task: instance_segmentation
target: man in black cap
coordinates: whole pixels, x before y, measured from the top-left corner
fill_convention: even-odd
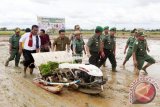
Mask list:
[[[101,52],[100,48],[101,50],[100,46],[102,45],[100,45],[102,41],[100,36],[102,35],[103,29],[101,26],[97,26],[95,30],[95,34],[89,39],[86,47],[87,55],[89,58],[89,63],[94,65],[98,67],[100,67],[99,62],[101,54]]]
[[[7,61],[6,60],[5,66],[8,66],[9,62],[15,59],[15,65],[17,68],[20,60],[20,56],[21,56],[19,53],[19,46],[20,32],[20,28],[16,28],[15,30],[15,34],[12,36],[11,37],[9,40],[10,45],[9,50],[10,56]]]

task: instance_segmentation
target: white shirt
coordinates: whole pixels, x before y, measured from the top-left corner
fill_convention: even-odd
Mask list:
[[[28,33],[26,33],[22,35],[19,41],[20,42],[24,42],[24,49],[27,50],[32,50],[30,51],[35,50],[36,50],[36,36],[34,35],[32,35],[32,38],[33,42],[32,47],[28,46],[29,38],[30,38],[29,35],[30,37],[30,32]],[[41,45],[41,41],[39,36],[38,35],[39,41],[39,48]]]

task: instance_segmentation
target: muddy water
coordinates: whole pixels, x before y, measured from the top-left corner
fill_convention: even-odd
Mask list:
[[[126,40],[127,39],[117,39],[117,56],[116,54],[118,68],[117,66],[118,73],[114,73],[110,72],[111,67],[109,61],[106,62],[107,67],[102,67],[103,72],[105,76],[105,79],[107,76],[109,80],[107,83],[104,87],[104,92],[103,92],[99,95],[90,95],[84,94],[80,92],[75,91],[66,89],[64,89],[62,93],[58,95],[49,93],[44,90],[40,88],[35,86],[32,82],[32,80],[37,74],[37,70],[34,71],[34,75],[32,77],[28,74],[27,78],[23,78],[22,75],[23,68],[22,64],[19,68],[14,68],[14,61],[10,62],[9,67],[4,67],[4,63],[8,56],[8,43],[6,42],[0,42],[0,97],[0,107],[151,107],[149,106],[156,107],[160,107],[160,94],[158,90],[157,95],[153,102],[150,103],[145,105],[131,105],[130,106],[128,98],[129,90],[130,83],[138,77],[133,74],[133,68],[132,57],[131,59],[126,65],[126,70],[121,69],[120,66],[121,65],[124,58],[123,51]],[[151,51],[149,54],[155,58],[157,63],[152,66],[148,69],[149,75],[149,76],[153,77],[158,80],[159,80],[160,76],[159,68],[160,64],[160,42],[157,40],[148,40],[148,43]]]

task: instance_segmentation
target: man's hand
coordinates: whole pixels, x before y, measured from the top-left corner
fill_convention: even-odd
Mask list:
[[[12,49],[10,49],[9,52],[10,55],[12,53]]]
[[[138,65],[137,61],[135,59],[134,61],[134,66],[137,67]]]
[[[102,50],[101,55],[101,57],[104,58],[105,56],[105,54]]]
[[[113,53],[116,58],[116,55],[115,50]]]
[[[36,48],[36,53],[39,53],[40,51],[39,47],[37,50]]]
[[[87,57],[90,58],[91,56],[91,54],[89,53],[87,53]]]
[[[76,52],[74,50],[73,55],[76,55]]]
[[[19,49],[19,54],[22,54],[22,49]]]
[[[124,50],[124,54],[126,54],[126,50]]]

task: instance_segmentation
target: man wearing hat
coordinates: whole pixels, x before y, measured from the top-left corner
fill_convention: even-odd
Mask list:
[[[102,41],[102,48],[101,46],[102,49],[100,50],[103,50],[102,54],[103,58],[101,59],[100,64],[101,65],[105,62],[108,57],[112,65],[112,71],[114,72],[118,72],[116,70],[116,66],[117,66],[115,57],[116,47],[116,42],[115,38],[116,28],[114,27],[110,29],[110,33],[108,37],[107,35]]]
[[[12,36],[11,37],[9,40],[9,44],[10,42],[9,46],[9,50],[10,56],[7,61],[6,60],[5,66],[8,66],[10,60],[11,61],[15,59],[15,66],[18,67],[19,62],[21,54],[20,56],[19,51],[19,47],[20,33],[20,28],[16,28],[15,30],[15,34]]]
[[[70,39],[70,41],[72,53],[73,55],[73,43],[75,39],[75,33],[72,33]],[[81,31],[81,29],[79,25],[75,25],[74,28],[74,32],[79,31]],[[82,32],[80,36],[81,36],[82,39]]]
[[[133,60],[135,67],[139,70],[143,70],[145,74],[148,74],[146,70],[149,66],[155,63],[155,59],[148,55],[147,52],[147,43],[145,39],[144,34],[143,32],[139,31],[137,35],[137,40],[134,42],[133,47]],[[143,65],[145,61],[148,62],[144,67]],[[138,71],[137,74],[139,73]]]
[[[74,32],[75,38],[75,40],[73,42],[73,55],[82,57],[83,55],[83,49],[85,54],[86,54],[84,46],[85,44],[82,38],[80,37],[81,33],[80,31],[76,31]],[[74,60],[78,63],[81,63],[83,61],[81,60]]]
[[[102,41],[105,37],[109,35],[109,26],[105,26],[104,29],[104,34],[101,35],[101,36]],[[105,67],[106,60],[103,65]]]
[[[110,35],[109,34],[109,26],[105,26],[104,29],[104,34],[102,35],[101,36],[102,41],[105,37],[106,36]]]
[[[101,54],[101,49],[100,51],[101,47],[100,49],[101,43],[102,41],[100,36],[102,35],[103,29],[101,26],[97,26],[95,30],[95,34],[89,39],[86,47],[87,51],[87,56],[89,56],[89,63],[94,65],[98,67],[100,67],[99,62]]]
[[[125,68],[125,65],[126,63],[130,58],[132,56],[133,44],[135,42],[137,33],[137,29],[133,29],[131,32],[131,37],[128,38],[124,51],[124,54],[126,54],[127,47],[128,49],[127,54],[124,61],[123,62],[123,63],[122,67]]]

